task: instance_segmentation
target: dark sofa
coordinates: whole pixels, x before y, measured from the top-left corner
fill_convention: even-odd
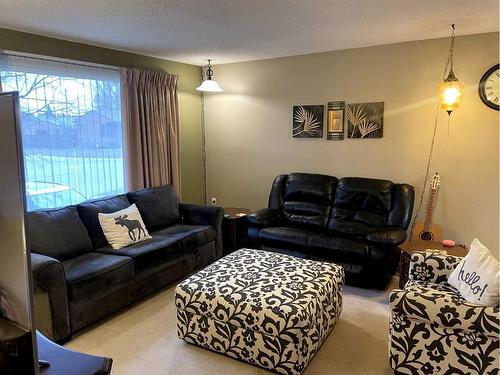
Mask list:
[[[59,209],[29,212],[27,216],[28,243],[30,247],[35,297],[35,317],[37,329],[54,340],[67,341],[73,332],[85,327],[131,303],[214,261],[222,256],[221,225],[224,213],[222,208],[179,203],[178,196],[171,185],[156,188],[139,190],[122,195],[87,202]],[[126,208],[134,202],[137,206],[152,239],[114,251],[108,244],[98,221],[98,212],[109,213]]]
[[[397,184],[386,180],[352,177],[339,179],[326,175],[301,173],[282,174],[274,179],[269,198],[268,208],[259,210],[247,217],[249,241],[256,247],[306,258],[333,262],[343,266],[346,272],[346,281],[352,285],[377,288],[384,288],[387,282],[397,269],[400,252],[397,246],[405,241],[407,229],[411,219],[414,199],[414,188],[407,184]]]

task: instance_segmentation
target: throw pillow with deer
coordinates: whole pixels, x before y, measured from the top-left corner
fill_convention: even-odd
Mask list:
[[[107,214],[99,213],[98,216],[101,227],[108,242],[112,247],[113,249],[117,250],[132,244],[140,242],[151,238],[145,226],[141,216],[135,204],[133,204],[125,209],[112,213]]]

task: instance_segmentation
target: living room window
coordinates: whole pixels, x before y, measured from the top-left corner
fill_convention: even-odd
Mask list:
[[[118,69],[94,66],[72,62],[54,61],[42,58],[5,53],[0,55],[0,88],[4,91],[19,91],[21,114],[21,128],[23,143],[28,210],[60,207],[78,203],[85,200],[122,193],[125,189],[123,145],[120,92],[120,75]]]

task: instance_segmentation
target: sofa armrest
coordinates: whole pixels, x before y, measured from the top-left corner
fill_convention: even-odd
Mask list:
[[[35,316],[37,329],[41,330],[45,334],[52,339],[56,341],[64,340],[70,336],[70,327],[69,312],[65,273],[62,263],[55,259],[38,253],[31,253],[31,265],[33,277],[33,283],[35,298]]]
[[[202,205],[180,203],[180,212],[181,222],[186,224],[199,225],[205,225],[212,226],[216,232],[216,244],[217,258],[221,257],[223,252],[222,249],[222,221],[224,217],[224,211],[221,207]]]
[[[182,223],[188,224],[201,225],[207,225],[215,227],[222,225],[222,220],[224,216],[224,211],[221,207],[202,205],[180,203],[180,214]]]
[[[409,272],[409,280],[414,281],[420,281],[436,283],[440,283],[447,282],[449,276],[463,258],[459,257],[445,255],[435,252],[414,252],[411,257]]]
[[[272,226],[279,226],[283,220],[280,211],[270,208],[265,208],[256,211],[253,213],[247,216],[247,222],[249,225],[261,228]]]
[[[400,228],[390,228],[371,233],[366,236],[366,239],[370,242],[383,245],[398,245],[402,243],[406,240],[407,236],[406,231]]]

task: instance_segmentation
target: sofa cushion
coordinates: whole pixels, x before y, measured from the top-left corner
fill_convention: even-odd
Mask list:
[[[313,226],[318,226],[322,227],[326,226],[330,212],[335,188],[338,180],[334,177],[325,175],[301,173],[292,173],[288,175],[284,191],[283,208],[283,212],[288,221],[292,223]]]
[[[137,273],[145,269],[159,265],[168,261],[179,255],[179,244],[177,239],[158,236],[154,235],[151,239],[125,247],[119,250],[113,250],[111,246],[102,247],[95,250],[97,252],[112,255],[119,255],[131,257],[133,259],[135,272]]]
[[[103,247],[108,245],[108,243],[100,225],[98,217],[98,213],[112,213],[126,208],[130,206],[130,203],[125,195],[117,195],[119,196],[110,197],[81,203],[77,207],[79,216],[84,224],[87,228],[90,238],[95,249],[96,248]]]
[[[180,221],[179,208],[179,199],[177,194],[172,185],[166,185],[161,187],[138,190],[127,193],[127,197],[131,203],[135,203],[140,212],[147,229],[150,230],[154,230],[175,224]]]
[[[393,183],[387,180],[383,180],[364,178],[351,177],[341,179],[338,184],[334,199],[332,212],[328,225],[329,229],[348,234],[362,235],[366,235],[377,230],[378,228],[386,226],[387,222],[387,218],[391,210]]]
[[[193,225],[177,224],[151,233],[154,235],[160,236],[179,241],[180,247],[182,251],[194,251],[199,247],[216,239],[216,233],[213,227],[209,226]]]
[[[63,260],[80,255],[92,249],[92,243],[86,228],[79,217],[75,206],[69,206],[61,209],[35,211],[27,213],[27,224],[29,244],[32,252],[40,253],[59,260]]]
[[[130,280],[134,275],[134,270],[132,258],[123,256],[102,254],[102,253],[91,252],[62,262],[64,268],[68,289],[69,300],[77,300],[96,293],[97,291],[114,286],[120,283]]]
[[[303,229],[288,227],[270,227],[262,229],[259,233],[259,239],[262,245],[263,246],[272,248],[294,250],[306,250],[308,245],[309,240],[315,233],[315,232]]]
[[[341,237],[332,233],[324,233],[311,236],[308,247],[308,252],[316,257],[333,262],[360,264],[369,264],[381,261],[385,258],[386,251],[382,248],[374,245],[362,240],[352,239]]]

